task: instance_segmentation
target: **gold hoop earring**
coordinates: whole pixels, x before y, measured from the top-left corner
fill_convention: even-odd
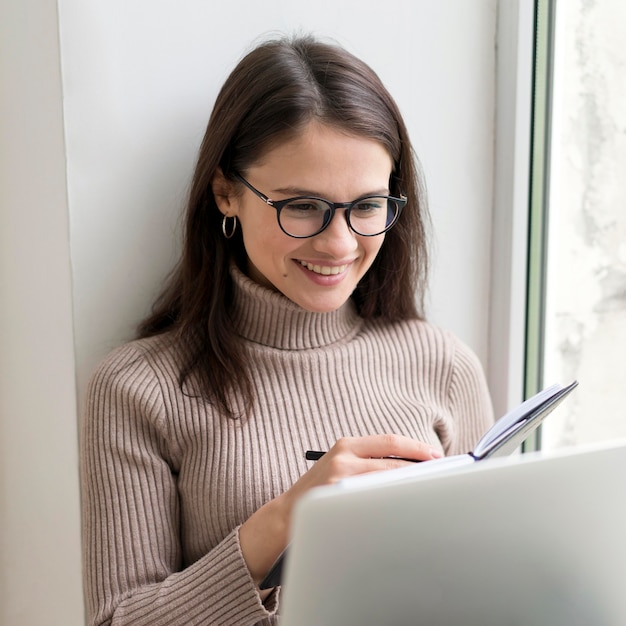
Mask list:
[[[237,227],[237,217],[235,216],[232,217],[233,222],[230,231],[227,230],[227,220],[230,216],[224,215],[222,223],[222,230],[223,234],[226,239],[231,239],[234,235],[236,231]]]

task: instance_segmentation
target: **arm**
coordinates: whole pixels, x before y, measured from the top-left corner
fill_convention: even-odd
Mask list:
[[[427,459],[437,455],[428,445],[406,438],[388,435],[342,439],[286,492],[262,507],[207,554],[183,570],[176,474],[175,452],[167,432],[166,403],[156,376],[144,359],[133,348],[125,348],[101,367],[90,385],[86,418],[82,434],[82,458],[86,585],[88,611],[91,624],[127,625],[164,623],[175,626],[185,624],[253,624],[273,614],[277,606],[276,594],[267,598],[259,593],[257,585],[287,542],[291,513],[296,502],[305,491],[318,485],[328,484],[350,475],[402,466],[407,462],[379,457],[392,456]]]
[[[455,338],[453,366],[447,392],[448,406],[454,425],[454,434],[451,441],[443,444],[447,455],[461,454],[469,452],[494,422],[493,410],[490,395],[481,364],[478,357],[466,346]]]
[[[143,358],[132,348],[125,348],[103,364],[92,380],[89,390],[86,415],[81,434],[85,587],[89,624],[138,625],[163,623],[167,625],[236,623],[253,624],[270,615],[274,607],[265,608],[243,559],[237,528],[200,560],[183,570],[179,521],[180,517],[175,468],[169,451],[164,402],[157,379]]]
[[[241,526],[240,533],[242,550],[255,583],[259,584],[275,560],[287,545],[288,533],[295,504],[304,493],[318,486],[333,484],[348,477],[361,474],[405,467],[412,463],[401,459],[430,460],[441,456],[440,450],[420,441],[399,435],[385,434],[359,437],[346,437],[341,439],[319,460],[287,491],[258,510]],[[275,529],[268,536],[267,529]]]

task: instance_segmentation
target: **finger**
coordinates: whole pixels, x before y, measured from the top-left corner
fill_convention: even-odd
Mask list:
[[[403,458],[419,461],[429,460],[441,457],[442,453],[439,448],[418,440],[400,435],[389,434],[364,436],[356,438],[345,438],[338,441],[336,445],[339,451],[351,453],[363,458],[397,457],[399,460]]]
[[[404,459],[392,457],[372,458],[371,457],[365,458],[353,457],[349,463],[340,463],[340,459],[345,458],[340,455],[329,464],[328,481],[331,485],[347,477],[363,474],[390,470],[404,468],[415,465],[415,461],[408,461]]]

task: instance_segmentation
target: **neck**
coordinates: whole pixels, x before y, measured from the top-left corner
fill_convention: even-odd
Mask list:
[[[234,283],[233,322],[238,333],[243,337],[253,342],[275,348],[293,350],[317,348],[350,338],[359,330],[361,322],[353,302],[349,300],[337,310],[325,313],[316,313],[305,310],[287,298],[281,293],[260,285],[243,275],[239,269],[233,266],[230,271]]]

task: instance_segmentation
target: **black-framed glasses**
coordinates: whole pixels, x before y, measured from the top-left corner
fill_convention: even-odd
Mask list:
[[[295,238],[309,238],[321,233],[331,222],[337,209],[344,209],[349,228],[358,235],[368,237],[383,234],[395,225],[407,200],[406,196],[397,197],[387,196],[365,196],[351,202],[335,203],[318,197],[300,196],[277,201],[270,198],[255,188],[239,174],[235,174],[236,178],[265,203],[275,209],[279,226],[284,233]]]

